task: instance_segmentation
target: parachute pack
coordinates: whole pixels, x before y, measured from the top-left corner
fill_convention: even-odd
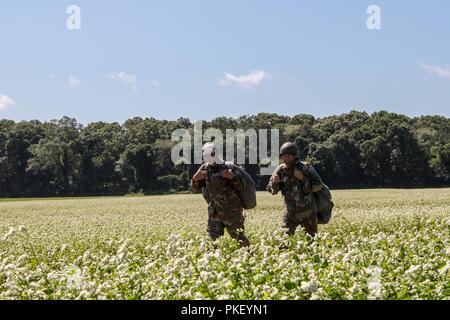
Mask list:
[[[318,209],[318,220],[319,224],[327,224],[331,220],[332,212],[334,205],[329,187],[324,184],[322,189],[320,191],[313,193],[314,198],[315,197]]]
[[[306,163],[298,162],[297,164],[302,171],[303,171],[305,175],[310,177],[316,180],[320,180],[322,184],[322,188],[318,191],[313,193],[313,196],[316,202],[318,209],[318,224],[327,224],[331,220],[332,214],[332,210],[334,206],[334,202],[333,201],[331,192],[329,187],[323,183],[320,177],[313,167]],[[304,171],[305,166],[309,169]]]
[[[234,164],[235,163],[227,162],[225,163],[228,168],[237,170],[245,181],[245,185],[242,191],[238,191],[238,192],[243,208],[247,210],[250,210],[255,208],[257,204],[256,195],[256,187],[255,183],[249,174],[241,167]]]

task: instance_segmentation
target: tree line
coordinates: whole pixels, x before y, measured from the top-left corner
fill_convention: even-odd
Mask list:
[[[0,120],[0,197],[24,197],[90,195],[117,195],[135,193],[147,193],[176,192],[188,190],[189,179],[198,166],[171,162],[171,151],[174,143],[171,139],[172,132],[180,128],[193,130],[193,124],[189,119],[183,118],[173,121],[137,117],[121,123],[94,122],[84,126],[72,118],[64,117],[50,122]],[[404,115],[383,111],[370,114],[363,112],[353,111],[346,114],[321,118],[303,114],[290,117],[276,114],[263,113],[235,118],[219,117],[209,121],[203,121],[203,129],[214,128],[224,131],[228,129],[280,129],[280,144],[287,141],[294,141],[298,144],[302,159],[311,162],[328,185],[333,188],[406,187],[437,187],[450,185],[450,119],[442,116],[424,116],[412,118]],[[259,189],[264,189],[269,177],[259,175],[259,165],[249,165],[245,168],[254,178]]]

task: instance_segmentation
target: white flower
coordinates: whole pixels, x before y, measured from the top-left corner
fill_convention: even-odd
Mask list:
[[[444,276],[449,272],[450,268],[450,262],[448,262],[447,265],[442,268],[439,272],[440,275],[443,276]]]
[[[222,257],[222,252],[219,248],[218,251],[217,249],[214,255],[214,257],[218,259]]]
[[[232,281],[228,280],[230,279],[225,279],[225,282],[224,280],[223,284],[225,288],[229,289],[233,287],[233,285]]]
[[[369,293],[368,298],[371,299],[381,299],[382,297],[382,287],[381,282],[377,281],[369,281],[368,284],[368,289]]]
[[[301,290],[306,291],[304,292],[309,292],[313,293],[317,291],[317,281],[314,279],[310,280],[312,281],[305,281],[301,283]]]
[[[80,288],[82,283],[82,272],[80,268],[76,266],[71,266],[66,270],[67,278],[67,286],[71,289]]]
[[[202,278],[204,280],[208,281],[211,277],[212,276],[210,272],[205,271],[201,271],[200,274],[200,278]]]
[[[380,267],[376,266],[368,266],[370,267],[366,268],[366,273],[370,276],[376,278],[380,278],[382,273],[382,269]]]
[[[369,291],[368,296],[369,299],[381,299],[382,297],[382,289],[381,278],[382,270],[380,267],[374,266],[370,266],[366,269],[366,273],[370,276],[369,277],[367,281],[368,291]]]
[[[16,232],[17,231],[13,228],[15,227],[10,227],[7,233],[3,238],[5,241],[11,239],[9,238],[13,237]]]
[[[87,263],[90,258],[90,254],[89,251],[86,251],[83,255],[82,259],[83,263]]]
[[[313,293],[310,298],[310,300],[319,300],[320,298],[320,297],[317,293]]]
[[[127,253],[126,252],[122,252],[120,253],[119,253],[117,257],[117,261],[119,264],[125,261],[127,257]]]
[[[128,248],[128,241],[126,241],[119,247],[118,252],[118,254],[122,253],[126,253],[128,251],[127,246]]]
[[[420,266],[418,265],[412,265],[405,273],[405,275],[410,276],[414,275],[419,269],[420,271]]]

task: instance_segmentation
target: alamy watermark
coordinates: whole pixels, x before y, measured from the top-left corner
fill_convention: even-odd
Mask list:
[[[202,121],[194,123],[193,137],[189,129],[177,129],[172,134],[171,140],[178,143],[172,149],[171,154],[171,158],[174,164],[203,164],[203,159],[202,148],[204,143],[209,142],[215,142],[217,155],[226,161],[235,162],[239,165],[248,164],[259,164],[261,169],[260,175],[271,175],[279,163],[280,134],[278,129],[259,129],[258,131],[254,129],[225,129],[226,144],[224,147],[224,136],[221,130],[213,128],[209,128],[203,132]]]
[[[81,10],[80,6],[71,4],[67,7],[66,12],[69,16],[66,21],[66,25],[67,29],[72,31],[75,30],[81,30]],[[366,14],[370,16],[367,18],[366,25],[369,30],[381,30],[382,27],[381,22],[381,7],[375,4],[371,4],[367,9]]]
[[[66,21],[66,25],[67,29],[71,31],[76,30],[81,30],[81,9],[79,6],[75,5],[71,5],[67,7],[66,12],[69,16]]]
[[[370,5],[367,9],[367,13],[369,16],[367,19],[367,28],[370,30],[381,30],[382,27],[381,22],[381,8],[377,5]]]

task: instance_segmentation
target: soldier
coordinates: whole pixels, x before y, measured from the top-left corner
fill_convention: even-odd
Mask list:
[[[203,148],[203,158],[205,162],[199,169],[192,179],[190,184],[192,192],[202,192],[204,198],[208,204],[208,216],[207,231],[210,238],[214,240],[224,235],[225,228],[230,236],[238,241],[241,247],[246,247],[250,245],[249,241],[244,233],[244,224],[245,218],[243,214],[243,207],[238,192],[245,186],[245,182],[239,171],[232,165],[226,164],[216,153],[216,145],[213,143],[206,143]]]
[[[324,187],[320,177],[309,163],[299,161],[297,147],[295,143],[288,142],[281,147],[280,152],[284,163],[277,168],[270,179],[267,189],[273,196],[281,190],[285,204],[285,210],[283,219],[284,225],[289,235],[293,235],[299,225],[303,227],[307,233],[314,237],[318,231],[318,208],[313,193],[319,191]]]

